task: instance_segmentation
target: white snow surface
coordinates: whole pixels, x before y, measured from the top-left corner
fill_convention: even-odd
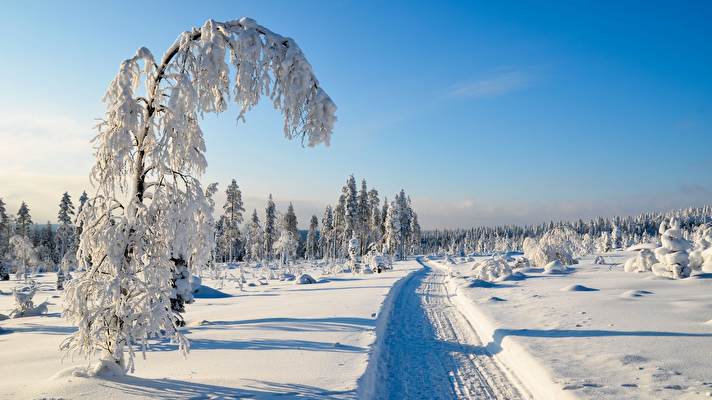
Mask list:
[[[314,285],[296,285],[292,282],[269,281],[269,285],[247,286],[243,292],[232,283],[218,290],[230,296],[197,296],[195,303],[187,305],[185,335],[191,342],[191,351],[185,360],[170,342],[153,343],[145,360],[137,356],[135,373],[124,376],[101,372],[95,377],[85,369],[89,363],[80,358],[62,360],[63,354],[58,350],[60,342],[75,330],[59,315],[63,294],[54,290],[54,275],[50,274],[38,279],[44,285],[36,297],[37,301],[49,300],[49,315],[0,321],[0,399],[59,398],[141,399],[146,398],[173,399],[222,398],[356,398],[358,381],[365,373],[381,307],[394,283],[421,267],[415,260],[395,263],[393,271],[368,275],[339,274],[323,277]],[[7,313],[14,306],[10,291],[17,281],[0,282],[0,313]],[[215,280],[203,279],[204,287],[217,287]],[[313,276],[318,276],[318,271],[308,271]]]
[[[481,260],[453,264],[435,260],[427,263],[449,270],[451,291],[457,293],[452,301],[470,320],[485,344],[484,348],[495,356],[509,368],[534,398],[549,399],[583,398],[588,399],[695,399],[712,397],[712,274],[696,272],[688,279],[668,279],[654,276],[652,272],[626,273],[620,264],[638,253],[629,250],[603,254],[609,265],[595,265],[595,255],[585,257],[567,274],[544,274],[541,269],[528,269],[524,279],[487,285],[471,285],[473,264]]]

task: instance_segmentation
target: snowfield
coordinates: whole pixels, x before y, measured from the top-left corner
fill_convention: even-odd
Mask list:
[[[293,282],[270,281],[268,285],[246,286],[242,292],[232,284],[221,289],[207,290],[187,307],[185,331],[192,347],[187,359],[182,358],[175,345],[167,342],[153,344],[145,360],[138,356],[135,373],[121,378],[106,376],[102,379],[74,376],[73,367],[88,365],[83,359],[61,359],[60,342],[74,330],[60,317],[61,293],[53,290],[55,274],[46,274],[39,279],[45,289],[34,297],[37,303],[49,299],[49,315],[0,321],[0,346],[2,353],[0,369],[0,399],[65,398],[137,399],[142,398],[183,399],[206,398],[356,398],[358,382],[365,372],[381,305],[394,284],[408,274],[422,267],[415,261],[397,262],[393,271],[368,275],[339,274],[334,277],[323,277],[318,283],[298,285]],[[0,313],[8,314],[14,305],[10,291],[17,281],[0,282]],[[216,289],[216,283],[208,279],[203,283]]]
[[[712,397],[712,274],[697,273],[686,280],[672,280],[655,276],[651,273],[625,273],[621,264],[637,252],[627,251],[603,255],[607,265],[594,265],[594,256],[586,257],[566,273],[545,274],[542,269],[527,269],[522,276],[493,283],[476,280],[471,267],[482,258],[473,261],[438,259],[427,261],[432,267],[450,271],[449,284],[454,302],[470,321],[486,344],[483,350],[493,354],[511,370],[535,398],[548,399],[584,398],[591,399],[696,399]]]

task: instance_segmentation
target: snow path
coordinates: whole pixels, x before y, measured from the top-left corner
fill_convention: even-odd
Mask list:
[[[405,398],[412,399],[519,399],[523,397],[502,371],[495,360],[488,354],[471,325],[451,302],[446,283],[447,275],[439,269],[434,269],[419,259],[424,268],[412,276],[395,298],[383,344],[383,354],[377,367],[378,384],[375,397],[379,399]]]

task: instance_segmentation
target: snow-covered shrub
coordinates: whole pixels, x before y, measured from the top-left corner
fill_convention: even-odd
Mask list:
[[[512,269],[502,257],[493,257],[480,262],[475,268],[475,278],[478,279],[490,282],[505,278],[512,275]]]
[[[692,247],[690,242],[683,238],[683,233],[677,220],[673,218],[670,224],[670,228],[666,228],[665,224],[661,224],[661,247],[656,249],[655,253],[658,263],[652,266],[653,273],[657,275],[677,279],[690,277],[691,269],[689,266],[689,257],[688,252]]]
[[[594,264],[598,265],[602,265],[606,264],[605,259],[602,257],[604,256],[597,255],[594,260]]]
[[[518,257],[515,261],[513,266],[511,267],[514,269],[520,269],[529,268],[530,264],[529,260],[525,257]]]
[[[37,285],[33,283],[31,285],[13,289],[13,294],[16,305],[14,310],[10,314],[10,318],[15,318],[39,315],[47,313],[47,303],[43,302],[36,307],[33,302],[33,298],[37,291]]]
[[[526,238],[523,243],[523,247],[525,255],[534,265],[540,267],[546,265],[552,261],[557,260],[566,265],[576,264],[577,262],[573,255],[577,252],[579,238],[575,231],[569,227],[561,226],[548,231],[538,240],[530,238]]]
[[[553,274],[560,273],[564,273],[568,271],[568,267],[559,260],[557,259],[550,262],[544,266],[544,273]]]
[[[310,275],[305,273],[303,274],[302,274],[296,279],[295,284],[313,284],[317,283],[317,280]]]
[[[627,260],[624,264],[624,272],[647,272],[651,271],[653,265],[655,265],[658,261],[656,258],[654,253],[649,249],[644,248],[639,251],[637,255]]]

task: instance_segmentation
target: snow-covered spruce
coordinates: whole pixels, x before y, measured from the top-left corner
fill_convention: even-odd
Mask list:
[[[678,220],[673,218],[670,223],[669,229],[664,223],[660,228],[661,238],[660,238],[662,246],[656,249],[655,253],[658,263],[652,266],[652,270],[655,275],[677,279],[690,277],[691,269],[689,265],[689,257],[688,252],[692,247],[690,242],[684,238]]]
[[[147,48],[140,48],[134,56],[122,62],[105,95],[106,112],[94,140],[96,162],[90,175],[97,192],[82,208],[77,222],[82,228],[77,259],[87,271],[68,284],[63,314],[79,328],[61,346],[65,351],[91,356],[100,350],[102,359],[118,364],[125,370],[133,370],[136,346],[145,351],[149,338],[170,336],[186,354],[189,344],[176,327],[178,320],[169,306],[176,260],[183,260],[189,272],[208,263],[213,247],[212,212],[198,179],[206,169],[204,137],[199,123],[202,114],[226,111],[230,98],[240,107],[240,119],[266,95],[284,116],[284,133],[287,138],[299,138],[309,146],[329,142],[335,120],[335,105],[321,88],[306,58],[293,40],[276,34],[245,17],[236,21],[220,22],[209,20],[200,28],[182,33],[159,61]]]
[[[624,263],[624,272],[648,272],[652,270],[652,266],[659,262],[658,261],[654,253],[649,249],[644,248],[640,250],[636,256],[629,259]]]

